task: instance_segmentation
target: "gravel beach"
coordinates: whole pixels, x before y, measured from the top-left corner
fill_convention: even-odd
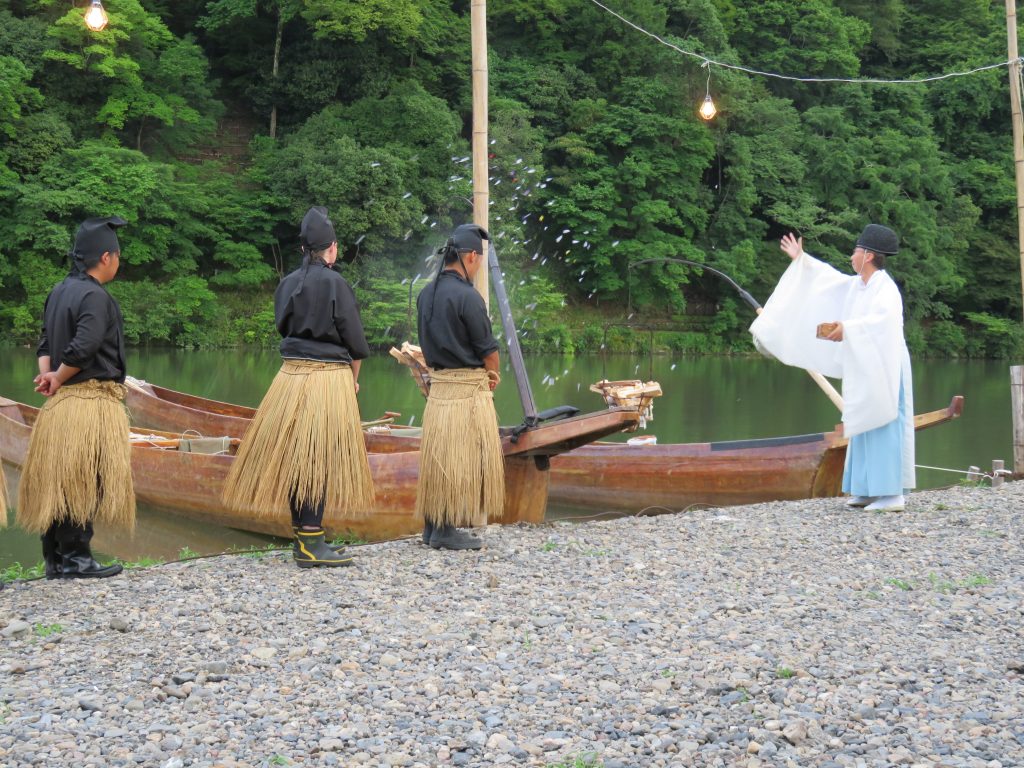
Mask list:
[[[432,551],[412,539],[358,547],[356,568],[301,571],[286,553],[218,557],[137,570],[101,582],[17,582],[0,592],[0,766],[494,766],[1007,766],[1024,766],[1024,482],[999,489],[963,487],[912,494],[904,513],[878,514],[846,509],[841,498],[783,502],[639,518],[487,529],[488,549],[474,554]]]

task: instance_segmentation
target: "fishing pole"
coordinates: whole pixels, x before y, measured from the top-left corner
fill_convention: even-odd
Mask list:
[[[628,270],[631,275],[632,267],[648,263],[665,262],[681,263],[709,271],[722,279],[735,289],[743,300],[758,313],[763,309],[762,305],[748,292],[726,274],[708,265],[680,258],[662,257],[657,257],[629,263]],[[631,281],[628,281],[627,290],[628,288],[627,308],[631,311]]]
[[[744,301],[759,315],[763,310],[762,305],[728,275],[712,267],[685,259],[668,257],[658,257],[632,262],[627,269],[627,273],[631,278],[631,271],[633,267],[641,264],[659,262],[670,262],[684,264],[706,270],[721,278],[736,290]],[[837,408],[842,412],[844,408],[844,402],[841,395],[823,375],[816,371],[805,369],[810,376]],[[627,311],[631,313],[631,279],[627,279],[628,296],[627,303]]]

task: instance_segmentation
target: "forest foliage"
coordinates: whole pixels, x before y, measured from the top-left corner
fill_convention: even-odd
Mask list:
[[[339,236],[343,274],[355,285],[372,343],[385,347],[413,335],[409,304],[429,278],[426,261],[452,225],[470,219],[470,0],[106,0],[110,26],[95,34],[82,24],[83,1],[0,0],[0,335],[23,344],[35,338],[45,294],[67,270],[66,256],[76,224],[88,215],[124,216],[122,272],[111,288],[123,306],[130,341],[195,346],[275,343],[270,299],[278,277],[297,263],[297,224],[310,204],[328,205]],[[682,258],[721,269],[763,301],[787,263],[777,241],[786,230],[802,234],[807,250],[846,270],[853,240],[866,221],[886,222],[900,233],[903,249],[888,267],[904,292],[908,340],[917,355],[1009,356],[1021,352],[1021,296],[1007,74],[1005,67],[924,85],[807,83],[752,76],[688,58],[637,31],[587,0],[509,0],[489,6],[492,231],[527,349],[572,351],[653,343],[685,352],[749,352],[750,311],[725,284],[690,266],[650,259]],[[1003,3],[992,0],[633,0],[609,5],[667,42],[717,60],[806,77],[905,79],[966,70],[1006,60]],[[708,123],[695,113],[709,87],[720,113]]]

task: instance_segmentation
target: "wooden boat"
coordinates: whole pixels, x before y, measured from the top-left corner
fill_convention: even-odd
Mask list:
[[[840,496],[847,444],[840,424],[833,431],[796,436],[686,444],[642,445],[601,442],[588,445],[553,459],[550,500],[581,508],[656,512],[677,511],[693,506],[729,506],[771,501]],[[954,396],[947,408],[914,416],[916,431],[957,419],[962,414],[963,396]]]
[[[565,506],[630,512],[680,510],[692,505],[720,506],[840,495],[847,442],[840,426],[830,432],[762,439],[683,444],[637,445],[603,442],[589,443],[551,459],[548,500]],[[254,409],[213,401],[146,383],[129,389],[128,403],[135,423],[181,432],[191,429],[206,434],[243,434]],[[407,451],[410,445],[418,445],[419,430],[392,427],[364,433],[369,452]],[[946,408],[915,416],[915,428],[920,430],[953,420],[962,414],[963,396],[954,396]]]
[[[221,490],[239,441],[236,437],[227,441],[227,452],[221,455],[179,451],[180,431],[133,430],[132,468],[137,499],[152,506],[241,529],[286,536],[291,535],[288,521],[255,519],[244,513],[224,508],[220,502]],[[636,412],[623,409],[550,422],[514,441],[510,435],[503,438],[506,467],[506,500],[502,514],[491,523],[542,522],[546,508],[548,473],[538,470],[534,457],[550,455],[632,426],[638,418]],[[343,520],[330,508],[325,513],[324,526],[333,532],[348,531],[365,539],[380,539],[415,533],[423,526],[414,516],[419,459],[418,440],[407,440],[391,443],[387,452],[370,452],[369,461],[377,492],[377,504],[372,514],[361,520]],[[0,460],[21,468],[26,456],[32,427],[39,409],[0,397]]]

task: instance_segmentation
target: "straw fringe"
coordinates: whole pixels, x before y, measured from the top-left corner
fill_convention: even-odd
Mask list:
[[[315,505],[325,498],[327,514],[351,519],[367,514],[374,504],[374,488],[362,433],[351,368],[346,364],[286,359],[263,399],[242,441],[226,481],[222,497],[228,507],[247,512],[258,518],[290,517],[289,499],[294,495],[297,502]]]
[[[485,370],[479,369],[449,369],[433,372],[431,388],[425,411],[421,445],[419,482],[417,489],[417,515],[436,525],[472,526],[485,524],[489,518],[502,515],[504,503],[504,462],[498,430],[497,418]]]
[[[78,384],[64,385],[44,404],[33,428],[20,485],[17,522],[27,532],[44,533],[52,523],[65,520],[81,525],[91,522],[132,529],[135,523],[136,507],[131,470],[131,446],[129,440],[129,418],[123,402],[126,390],[123,385],[110,381],[91,380]]]

